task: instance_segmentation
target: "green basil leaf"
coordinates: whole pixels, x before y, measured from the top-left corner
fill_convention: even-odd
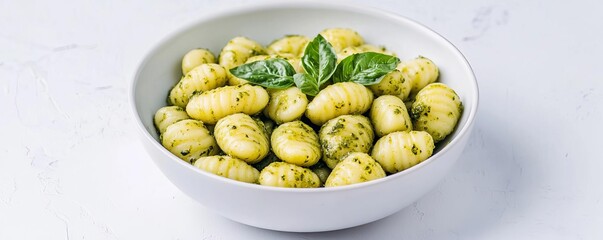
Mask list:
[[[319,86],[317,80],[315,79],[310,75],[306,73],[298,73],[293,76],[293,77],[295,84],[304,94],[312,96],[316,96],[318,94],[319,90]]]
[[[342,82],[354,82],[365,85],[371,85],[379,83],[384,75],[394,70],[400,62],[399,58],[389,55],[372,52],[367,52],[365,53],[353,54],[342,60],[337,67],[333,76],[333,83]]]
[[[248,81],[253,84],[259,85],[268,88],[273,88],[280,89],[289,87],[294,84],[293,77],[295,70],[290,63],[283,59],[275,58],[276,59],[271,59],[253,62],[241,65],[229,70],[233,75],[237,77]]]
[[[304,51],[304,55],[303,55],[301,60],[302,66],[306,72],[316,80],[319,86],[329,80],[336,68],[337,62],[337,57],[335,51],[331,45],[322,35],[318,34],[307,46]]]

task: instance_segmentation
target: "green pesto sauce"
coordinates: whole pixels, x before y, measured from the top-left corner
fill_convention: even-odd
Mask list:
[[[416,145],[414,144],[413,143],[411,150],[411,151],[414,155],[418,155],[418,154],[420,151]]]
[[[345,127],[344,122],[346,121],[343,119],[339,119],[333,126],[327,134],[329,135],[333,135],[336,134],[344,129]]]

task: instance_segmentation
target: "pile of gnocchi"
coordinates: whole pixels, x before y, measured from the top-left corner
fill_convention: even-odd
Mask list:
[[[234,180],[269,186],[299,188],[334,187],[370,181],[405,170],[432,156],[436,144],[452,133],[463,111],[461,99],[454,90],[442,83],[437,82],[439,71],[435,63],[422,56],[401,62],[391,71],[380,77],[380,81],[366,85],[353,82],[335,82],[329,79],[315,96],[305,94],[298,86],[266,88],[234,75],[230,70],[243,64],[270,59],[282,59],[287,61],[298,74],[306,72],[301,58],[312,39],[299,35],[289,35],[274,41],[266,47],[251,39],[239,36],[232,39],[224,46],[217,58],[208,49],[193,49],[182,57],[182,78],[168,93],[168,105],[157,110],[154,121],[162,145],[176,156],[202,170]],[[372,52],[394,56],[396,55],[382,47],[366,44],[361,35],[352,29],[330,28],[319,33],[332,47],[338,63],[347,57],[359,53]]]

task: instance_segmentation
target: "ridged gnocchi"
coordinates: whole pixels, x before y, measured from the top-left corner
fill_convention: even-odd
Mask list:
[[[357,32],[351,29],[345,28],[330,28],[322,31],[320,33],[332,46],[336,52],[340,52],[344,49],[348,47],[352,47],[359,46],[364,44],[364,40],[361,35]]]
[[[308,104],[308,100],[306,95],[302,93],[300,89],[296,87],[291,87],[284,89],[277,89],[269,91],[270,99],[268,104],[264,110],[264,114],[273,120],[278,124],[291,121],[298,120],[303,116],[305,111]]]
[[[304,51],[307,44],[309,43],[310,39],[305,36],[299,35],[289,35],[272,42],[267,48],[267,53],[277,55],[288,57],[298,57],[302,55]]]
[[[395,173],[409,168],[423,161],[432,155],[435,147],[434,141],[429,133],[422,131],[412,131],[410,132],[393,132],[379,139],[373,148],[371,155],[383,168],[387,173]]]
[[[411,116],[414,121],[415,130],[422,130],[428,132],[433,138],[435,142],[441,141],[442,140],[453,131],[459,119],[463,109],[463,106],[460,98],[453,89],[442,83],[433,83],[428,85],[417,93],[411,109]]]
[[[186,112],[183,108],[176,106],[167,106],[161,108],[157,110],[154,116],[154,124],[156,128],[160,134],[164,132],[167,128],[170,125],[181,120],[187,119],[191,118],[186,114]]]
[[[257,55],[261,55],[265,53],[265,50],[263,46],[257,42],[246,37],[239,36],[232,39],[224,46],[220,53],[219,58],[219,64],[223,66],[227,71],[227,76],[229,81],[228,84],[233,86],[238,85],[244,83],[239,81],[243,79],[235,78],[228,70],[243,64],[247,61],[249,57]]]
[[[318,136],[310,126],[300,121],[294,121],[285,123],[277,127],[273,132],[271,138],[271,144],[273,152],[277,157],[285,162],[304,167],[308,167],[317,163],[322,156]]]
[[[357,53],[372,52],[380,53],[390,55],[395,55],[395,53],[389,51],[384,47],[376,46],[368,44],[364,44],[364,45],[348,47],[343,49],[342,51],[337,54],[338,61],[340,61],[349,56]]]
[[[374,97],[372,92],[363,85],[352,82],[340,82],[328,86],[319,92],[309,104],[308,104],[305,115],[313,123],[320,126],[325,122],[338,116],[349,114],[362,114],[369,110]]]
[[[219,56],[219,64],[223,66],[228,69],[235,67],[242,64],[246,62],[249,57],[256,55],[261,55],[265,53],[265,50],[263,46],[257,42],[246,37],[239,36],[232,39],[223,47]]]
[[[182,71],[182,72],[185,76],[189,71],[202,64],[211,63],[216,63],[216,61],[215,57],[212,52],[211,52],[207,49],[193,49],[185,54],[183,57],[181,65]]]
[[[228,85],[233,86],[241,85],[249,83],[248,82],[248,81],[237,77],[233,75],[229,72],[227,72],[228,84]]]
[[[239,181],[250,183],[257,183],[259,176],[259,171],[245,162],[239,159],[234,158],[229,156],[210,156],[206,157],[202,157],[196,160],[193,165],[198,168],[203,170],[220,176]]]
[[[258,162],[268,155],[269,147],[269,140],[264,129],[257,124],[257,122],[248,115],[240,113],[230,115],[219,120],[215,126],[214,135],[217,143],[224,153],[244,161],[251,164]]]
[[[411,95],[416,93],[427,85],[436,81],[439,75],[439,69],[430,59],[420,56],[412,60],[400,63],[397,67],[398,71],[399,70],[405,75],[405,79],[409,80],[411,84]]]
[[[163,134],[161,134],[161,142],[164,147],[175,155],[181,159],[190,163],[198,158],[202,156],[209,156],[217,154],[219,150],[218,146],[214,138],[202,122],[191,119],[185,119],[187,120],[182,120],[168,126]]]
[[[323,154],[323,159],[329,168],[333,169],[337,163],[349,153],[352,152],[360,152],[367,153],[372,146],[374,138],[373,128],[368,118],[361,115],[344,115],[330,120],[321,127],[319,134],[320,143]]]
[[[407,99],[410,93],[411,89],[411,82],[406,80],[403,74],[399,70],[395,70],[387,74],[386,74],[378,84],[370,85],[368,87],[373,93],[376,96],[389,95],[393,95],[403,100]]]
[[[320,187],[320,180],[316,174],[309,169],[285,162],[273,162],[263,169],[260,173],[259,179],[258,181],[260,185],[291,188],[313,188]]]
[[[341,186],[364,182],[385,177],[386,175],[381,166],[370,156],[366,153],[354,152],[346,156],[332,171],[325,183],[325,187],[332,187]]]
[[[257,55],[249,57],[245,63],[249,63],[257,61],[265,60],[273,58],[273,56],[269,55]]]
[[[228,115],[236,113],[243,113],[251,115],[261,112],[268,103],[269,99],[267,91],[262,87],[245,84],[236,86],[226,86],[214,89],[198,94],[192,96],[186,107],[187,114],[192,118],[197,119],[209,124],[215,124],[220,119]]]
[[[370,118],[375,130],[376,135],[380,137],[395,131],[412,131],[412,123],[406,107],[403,101],[398,97],[390,95],[385,95],[379,97],[373,101],[370,113]]]
[[[226,85],[227,80],[226,75],[226,71],[221,65],[211,63],[209,64],[202,64],[192,69],[174,86],[170,92],[168,99],[171,104],[182,107],[186,107],[190,98],[193,94],[210,90]]]

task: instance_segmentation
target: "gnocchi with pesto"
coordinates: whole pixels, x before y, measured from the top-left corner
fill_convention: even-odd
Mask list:
[[[207,49],[193,49],[188,52],[183,56],[181,64],[182,69],[182,73],[185,75],[191,70],[200,65],[210,63],[216,63],[216,61],[215,57],[211,51]]]
[[[410,131],[412,128],[412,123],[404,102],[396,96],[388,95],[383,95],[374,100],[370,112],[370,116],[376,135],[380,137],[393,132],[402,131]]]
[[[317,125],[321,125],[330,120],[341,115],[356,114],[362,114],[369,110],[374,97],[372,92],[366,87],[360,84],[351,82],[343,82],[331,85],[320,91],[308,105],[305,114],[308,119]]]
[[[371,181],[404,171],[430,158],[454,131],[463,113],[462,94],[458,94],[450,86],[439,82],[440,70],[434,61],[423,56],[408,56],[403,52],[395,52],[378,43],[366,42],[361,34],[350,28],[330,28],[317,31],[316,38],[300,34],[282,36],[271,42],[261,42],[247,36],[234,36],[219,49],[195,48],[183,55],[181,61],[182,77],[175,79],[173,87],[166,93],[167,105],[158,109],[152,118],[162,145],[175,156],[203,171],[233,180],[273,187],[298,188],[336,187]]]
[[[385,177],[386,175],[383,169],[379,163],[375,161],[372,157],[365,153],[356,152],[352,152],[345,157],[332,171],[325,183],[325,187],[333,187],[347,185],[364,182]]]
[[[244,113],[249,115],[253,115],[262,111],[268,103],[269,98],[268,94],[264,88],[247,84],[243,85],[219,87],[199,94],[193,95],[186,106],[186,112],[190,117],[201,121],[208,124],[215,124],[222,118],[235,113]]]
[[[191,119],[187,119],[176,122],[171,125],[169,125],[161,135],[161,142],[164,147],[181,159],[190,163],[202,156],[211,156],[217,154],[218,150],[218,146],[214,138],[201,121]]]
[[[376,142],[371,154],[372,157],[389,173],[395,173],[411,167],[417,164],[431,156],[435,147],[433,138],[427,132],[421,131],[415,131],[405,132],[401,131],[388,134],[381,138]]]
[[[264,109],[264,113],[265,115],[279,124],[301,119],[305,112],[308,104],[307,96],[303,93],[296,87],[291,87],[284,89],[276,89],[269,92],[270,98],[268,104]]]
[[[260,173],[258,181],[261,185],[280,187],[297,188],[315,188],[320,186],[320,179],[314,172],[309,169],[294,164],[283,162],[273,162],[263,169]]]
[[[286,162],[298,165],[304,167],[308,167],[317,163],[322,156],[320,148],[319,137],[310,126],[300,121],[295,121],[282,124],[275,129],[272,134],[271,139],[272,150],[278,158]]]
[[[178,106],[165,106],[156,111],[154,118],[154,124],[156,128],[160,134],[166,131],[167,127],[181,120],[190,119],[185,110]]]
[[[214,136],[219,147],[227,154],[250,163],[257,163],[267,156],[269,149],[269,142],[267,134],[263,126],[261,126],[253,119],[248,115],[241,113],[237,113],[221,118],[216,124],[214,130]]]
[[[257,183],[259,176],[259,171],[245,162],[236,158],[228,156],[208,156],[199,158],[192,164],[198,168],[214,174],[235,180],[244,182],[253,183]]]
[[[221,65],[210,63],[208,64],[202,64],[190,70],[182,78],[177,85],[172,88],[168,97],[169,102],[176,106],[185,107],[187,106],[190,97],[194,94],[220,87],[225,85],[227,80],[226,77],[226,71]]]
[[[319,133],[320,143],[323,154],[323,160],[329,168],[333,169],[345,156],[351,152],[359,152],[366,153],[372,148],[374,137],[374,130],[368,118],[362,115],[343,115],[330,120],[322,126]]]

